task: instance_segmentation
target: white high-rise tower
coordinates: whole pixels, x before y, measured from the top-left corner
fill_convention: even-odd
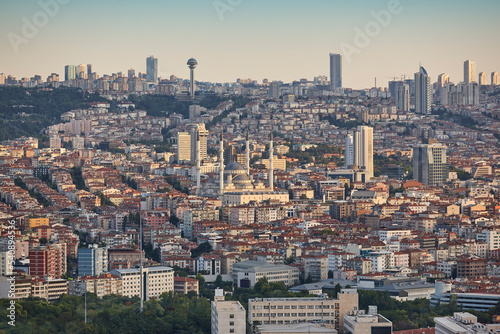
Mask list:
[[[432,89],[430,77],[428,75],[426,70],[422,67],[420,67],[420,71],[415,74],[415,112],[419,114],[430,114],[431,110],[432,100]]]
[[[364,169],[368,172],[368,178],[374,177],[373,166],[373,128],[366,126],[358,126],[357,131],[353,134],[354,142],[353,144],[354,148],[353,152],[354,160],[354,164],[358,166],[359,168]]]
[[[464,82],[467,84],[474,82],[478,82],[476,80],[476,66],[475,62],[470,60],[466,60],[464,63]]]

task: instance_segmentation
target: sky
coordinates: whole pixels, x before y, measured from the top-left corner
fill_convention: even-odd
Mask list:
[[[421,63],[435,82],[439,73],[448,73],[452,82],[463,81],[463,63],[467,58],[476,61],[477,72],[487,72],[489,81],[491,71],[500,71],[500,41],[497,34],[500,30],[500,0],[350,0],[141,0],[0,0],[0,73],[11,74],[19,78],[39,74],[45,79],[51,73],[58,73],[64,79],[64,65],[93,64],[93,68],[99,75],[110,74],[134,68],[138,72],[146,72],[146,57],[153,55],[158,58],[160,77],[167,78],[173,74],[182,78],[189,78],[188,59],[194,57],[199,62],[195,74],[197,81],[234,82],[238,78],[281,80],[285,82],[306,78],[310,80],[319,75],[329,75],[329,53],[343,53],[343,86],[357,89],[374,87],[375,77],[379,86],[385,86],[392,77],[413,76]]]

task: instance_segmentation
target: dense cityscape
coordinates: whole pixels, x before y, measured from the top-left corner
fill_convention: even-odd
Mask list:
[[[290,82],[244,79],[224,83],[196,82],[197,60],[188,59],[185,78],[159,79],[157,57],[147,57],[145,73],[130,70],[109,75],[94,73],[90,64],[64,66],[64,80],[55,72],[44,81],[39,75],[20,79],[0,73],[0,108],[3,132],[0,148],[1,271],[0,286],[4,316],[3,330],[26,330],[37,324],[39,332],[125,332],[138,327],[150,332],[243,333],[489,333],[500,331],[500,203],[500,146],[499,72],[477,74],[475,61],[465,60],[463,81],[453,84],[446,72],[433,79],[422,64],[413,77],[394,78],[384,87],[356,90],[342,86],[342,54],[329,54],[330,74]],[[34,311],[43,306],[50,313],[73,304],[56,324]],[[121,330],[108,328],[120,318],[128,318]],[[161,321],[163,327],[149,327]],[[50,109],[55,102],[62,108]]]

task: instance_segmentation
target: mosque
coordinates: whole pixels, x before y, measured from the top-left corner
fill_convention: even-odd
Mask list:
[[[238,205],[247,204],[253,201],[257,203],[268,200],[278,201],[284,203],[289,202],[289,193],[287,192],[274,190],[273,146],[273,137],[271,133],[269,148],[269,157],[270,161],[268,181],[268,186],[259,180],[254,181],[250,169],[250,160],[249,135],[247,130],[246,141],[246,166],[236,162],[231,162],[224,166],[224,143],[222,131],[220,135],[219,166],[219,176],[218,180],[211,180],[202,187],[200,179],[201,177],[201,169],[199,151],[199,141],[196,146],[197,162],[197,170],[196,174],[197,182],[197,195],[204,196],[218,197],[222,201],[223,205]]]

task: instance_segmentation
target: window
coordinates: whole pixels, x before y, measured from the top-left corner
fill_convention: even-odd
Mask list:
[[[230,314],[230,318],[233,319],[234,318],[234,314]]]
[[[234,329],[231,328],[230,331],[230,333],[234,333]]]
[[[234,326],[234,322],[232,320],[230,323],[230,326]]]

